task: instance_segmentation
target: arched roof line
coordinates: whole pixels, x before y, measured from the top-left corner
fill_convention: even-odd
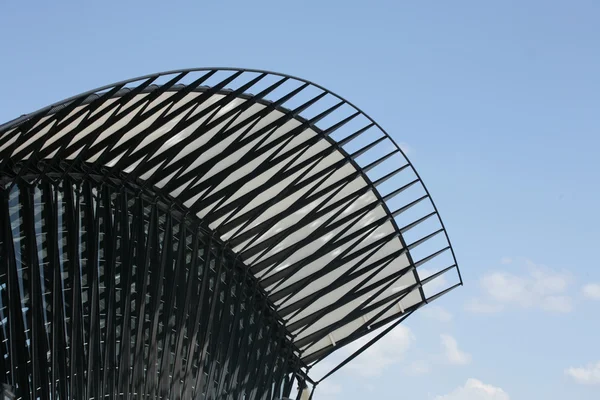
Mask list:
[[[64,105],[78,99],[120,86],[124,86],[129,83],[176,74],[187,74],[193,72],[226,71],[234,72],[243,72],[265,74],[292,79],[309,85],[322,90],[327,93],[339,99],[359,112],[365,117],[384,134],[402,155],[409,164],[412,171],[419,180],[422,187],[426,193],[435,212],[438,220],[443,229],[445,238],[450,246],[450,252],[451,252],[461,285],[463,284],[462,276],[458,267],[457,259],[446,228],[436,205],[427,187],[421,178],[418,172],[406,154],[393,138],[389,135],[385,129],[366,113],[350,101],[321,85],[315,83],[309,80],[292,75],[262,69],[227,67],[199,67],[197,68],[177,69],[139,76],[134,78],[124,80],[111,84],[105,85],[59,101],[30,113],[17,118],[4,124],[0,125],[0,132],[5,129],[9,129],[23,121],[50,111],[55,107]]]
[[[462,279],[457,264],[455,255],[451,245],[449,237],[437,208],[430,195],[428,190],[413,165],[404,152],[385,130],[369,116],[353,104],[340,96],[328,90],[321,86],[306,80],[292,76],[283,74],[260,70],[250,69],[224,68],[198,68],[194,69],[169,71],[147,75],[119,82],[111,85],[107,85],[81,94],[67,99],[24,116],[18,118],[6,124],[0,126],[0,134],[5,133],[14,127],[23,124],[27,126],[32,124],[24,124],[26,121],[41,118],[47,114],[54,114],[65,108],[69,109],[74,104],[79,104],[85,102],[87,98],[95,94],[101,96],[112,91],[118,92],[121,88],[125,88],[127,84],[132,84],[137,82],[144,83],[143,81],[154,81],[161,77],[174,75],[178,75],[169,82],[178,82],[189,73],[194,72],[208,72],[210,74],[222,71],[233,72],[232,76],[220,83],[222,83],[230,79],[229,82],[235,80],[232,77],[237,77],[246,72],[251,73],[256,73],[264,75],[270,75],[293,80],[318,89],[340,101],[338,104],[346,104],[354,110],[355,114],[359,114],[365,118],[370,122],[369,126],[376,127],[384,136],[373,141],[362,149],[369,149],[382,140],[386,139],[395,146],[393,153],[397,153],[401,155],[407,164],[400,167],[398,171],[402,170],[408,166],[416,178],[425,193],[423,197],[418,200],[419,201],[427,197],[434,211],[429,216],[435,213],[441,229],[436,234],[443,231],[448,246],[441,250],[416,262],[412,259],[410,249],[423,241],[423,239],[419,239],[408,246],[395,219],[396,214],[413,205],[418,201],[416,201],[392,212],[386,202],[387,199],[394,196],[399,189],[383,196],[376,188],[379,181],[383,179],[387,179],[387,175],[383,177],[373,181],[366,172],[365,168],[361,167],[355,159],[355,154],[361,152],[351,153],[347,152],[342,146],[343,142],[347,140],[349,136],[337,141],[325,134],[327,129],[323,130],[316,126],[311,119],[307,119],[301,116],[294,116],[301,124],[298,129],[294,129],[286,133],[291,138],[305,131],[309,127],[328,142],[360,175],[370,189],[372,189],[372,193],[376,198],[376,203],[381,206],[387,217],[386,219],[381,219],[381,221],[387,221],[392,225],[395,231],[399,233],[398,238],[402,244],[403,248],[407,249],[406,256],[411,267],[415,280],[418,284],[415,286],[421,292],[421,296],[426,303],[427,299],[422,288],[421,280],[415,269],[418,265],[443,251],[450,250],[454,262],[453,263],[458,274],[460,284],[462,284]],[[133,153],[135,158],[138,147],[141,143],[143,135],[138,135],[140,136],[131,142],[135,143],[126,151],[127,157]],[[327,247],[330,250],[341,246],[340,243],[333,243]],[[232,92],[217,90],[216,93],[222,96]],[[124,158],[116,162],[118,166],[127,164]],[[350,226],[354,225],[359,219],[349,218]],[[248,99],[252,98],[252,95],[245,97],[243,93],[236,97]],[[282,107],[277,110],[285,115],[286,111]],[[328,233],[334,234],[333,229],[322,230]],[[233,211],[237,212],[243,209],[236,206]],[[277,263],[284,262],[284,258],[279,257]],[[29,135],[24,142],[31,140],[33,135]],[[262,208],[264,203],[258,203],[257,209]],[[0,146],[3,140],[7,136],[0,136]],[[284,283],[287,278],[278,283],[276,287]],[[153,112],[160,113],[161,111],[152,108]],[[278,180],[273,183],[282,182],[283,176]],[[282,142],[285,144],[279,147],[282,150],[287,142]],[[117,140],[114,140],[114,146],[118,145]],[[337,234],[334,238],[344,236]],[[213,186],[211,190],[216,189],[218,186]],[[265,282],[273,281],[266,278]],[[425,236],[425,240],[432,236]],[[340,227],[343,228],[343,224],[339,223]],[[292,296],[298,293],[295,290]],[[106,167],[112,170],[112,166]],[[303,318],[300,314],[297,318]],[[163,140],[162,136],[161,138],[155,140]],[[144,158],[147,156],[137,156]],[[138,174],[133,174],[138,178]],[[332,223],[335,218],[331,218]],[[320,254],[325,250],[320,250]],[[261,103],[260,100],[255,103]],[[108,157],[106,161],[111,160]],[[216,205],[215,209],[220,207]],[[338,241],[335,238],[333,242]],[[312,342],[311,346],[316,344]],[[297,252],[292,250],[291,253]],[[394,172],[388,175],[395,174]],[[266,275],[270,274],[267,271]],[[336,343],[333,343],[334,348]],[[28,145],[34,147],[35,145]],[[192,151],[199,151],[197,149]],[[277,154],[279,150],[274,153]],[[309,241],[304,243],[311,243]]]

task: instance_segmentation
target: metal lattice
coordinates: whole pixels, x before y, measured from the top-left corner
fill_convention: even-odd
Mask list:
[[[160,276],[167,276],[163,258],[176,260],[180,247],[177,229],[193,237],[201,232],[234,258],[232,269],[252,281],[280,328],[271,328],[281,333],[264,342],[281,344],[267,368],[270,378],[280,383],[284,376],[310,380],[305,371],[336,350],[378,328],[398,323],[422,306],[462,283],[445,229],[424,184],[403,152],[373,120],[348,102],[318,86],[299,79],[261,71],[206,69],[158,74],[127,81],[85,93],[0,126],[0,177],[7,211],[16,200],[21,210],[57,208],[58,197],[72,208],[66,215],[83,236],[66,247],[56,236],[61,230],[53,227],[46,238],[36,225],[49,217],[33,215],[5,234],[3,256],[14,263],[1,272],[4,326],[8,346],[19,342],[9,333],[28,332],[36,325],[68,318],[67,314],[35,308],[46,297],[66,288],[44,289],[46,274],[57,274],[64,260],[73,260],[74,254],[85,254],[79,264],[92,263],[99,272],[110,219],[122,214],[137,215],[129,204],[118,206],[117,196],[140,198],[149,214],[130,226],[141,237],[146,234],[146,251],[159,258],[150,263]],[[194,385],[178,374],[164,378],[177,354],[157,366],[152,357],[168,353],[155,340],[183,334],[180,327],[172,334],[158,335],[171,323],[167,316],[158,318],[155,309],[193,307],[180,298],[169,305],[158,298],[141,302],[120,318],[132,327],[151,308],[150,336],[137,332],[127,358],[122,352],[96,357],[95,349],[72,354],[75,364],[66,361],[70,394],[95,393],[147,393],[167,398],[192,395],[240,397],[232,391],[231,368],[248,368],[250,360],[228,360],[226,365],[216,361],[208,367],[190,367]],[[99,285],[90,289],[88,314],[83,314],[83,283],[77,299],[83,332],[71,338],[85,344],[101,341],[102,334],[92,335],[101,322],[101,277],[90,272],[86,279]],[[7,365],[8,382],[19,376],[18,386],[35,388],[61,382],[43,375],[49,366],[41,365],[22,376]],[[158,287],[162,296],[177,298],[178,274],[168,281],[137,278],[132,296]],[[276,391],[265,376],[255,382],[255,398],[272,398]],[[202,334],[211,337],[211,326],[186,314],[183,319]],[[43,264],[41,252],[50,237],[58,243],[55,257]],[[114,357],[128,383],[113,379],[106,358]],[[43,350],[25,341],[21,364]],[[42,300],[26,297],[18,282],[31,282],[31,293],[42,293]],[[27,263],[13,250],[27,241]],[[24,313],[23,326],[9,322],[18,312]],[[7,214],[2,226],[14,225],[14,214]],[[22,301],[37,301],[27,315]],[[235,271],[223,281],[234,287]],[[198,340],[190,346],[198,350],[206,344]],[[54,362],[55,351],[49,350],[47,363]],[[448,281],[450,271],[457,271],[453,283]],[[81,357],[83,369],[73,368]],[[129,258],[120,268],[135,264]],[[191,354],[184,365],[196,362]]]
[[[119,398],[122,393],[127,398],[177,398],[222,397],[262,399],[280,396],[285,375],[294,373],[298,366],[293,346],[283,326],[253,277],[232,252],[199,226],[198,220],[176,211],[154,196],[125,187],[72,178],[56,181],[43,178],[34,185],[23,182],[2,193],[2,220],[11,222],[2,226],[0,263],[8,267],[2,283],[10,289],[2,291],[2,315],[8,319],[3,325],[3,369],[22,397],[48,399]]]

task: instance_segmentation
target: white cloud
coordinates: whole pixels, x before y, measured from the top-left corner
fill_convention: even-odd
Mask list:
[[[370,377],[379,375],[387,368],[402,361],[406,353],[415,341],[415,338],[411,330],[407,327],[399,325],[361,354],[345,367],[346,371],[352,374],[366,377]],[[340,351],[336,356],[342,360],[361,348],[369,342],[381,330],[377,330],[353,342]]]
[[[503,310],[503,305],[499,304],[493,304],[484,302],[479,299],[471,299],[465,306],[466,310],[474,313],[487,314],[497,313]]]
[[[399,325],[349,363],[343,368],[323,381],[333,383],[338,381],[341,375],[346,379],[350,379],[358,377],[372,377],[380,375],[388,368],[403,361],[405,355],[416,340],[411,330],[403,325]],[[365,345],[383,330],[389,328],[389,323],[358,339],[335,352],[325,360],[316,364],[310,371],[311,378],[319,380],[348,357]],[[322,388],[320,383],[316,396],[322,397]],[[327,396],[334,396],[330,392]]]
[[[441,275],[422,286],[426,289],[428,295],[432,295],[437,293],[442,290],[446,289],[449,286],[445,276]],[[425,268],[422,268],[417,271],[421,280],[422,280],[438,272],[437,270],[429,270]]]
[[[343,397],[339,395],[342,393],[342,386],[339,384],[334,382],[329,379],[326,379],[321,383],[317,386],[315,397],[322,400],[334,400]]]
[[[544,301],[541,305],[543,309],[547,311],[556,312],[567,313],[573,311],[573,303],[572,299],[568,296],[547,296]]]
[[[449,322],[453,319],[453,315],[444,308],[440,306],[433,305],[429,305],[421,309],[420,312],[421,315],[427,318],[433,319],[437,321],[444,322]]]
[[[327,380],[325,380],[318,386],[320,393],[331,395],[332,394],[336,394],[341,393],[342,389],[341,385],[336,383],[332,383]]]
[[[600,385],[600,362],[589,364],[584,367],[571,367],[565,370],[565,374],[573,378],[576,382],[580,384],[593,385]]]
[[[409,154],[414,153],[414,149],[406,143],[404,142],[400,142],[398,145],[400,148],[404,153],[404,154],[408,156]]]
[[[464,386],[459,387],[449,394],[441,396],[437,396],[434,400],[510,400],[509,395],[502,389],[482,382],[472,378],[467,380]]]
[[[568,288],[571,278],[567,273],[559,272],[550,269],[527,261],[524,268],[527,273],[517,274],[505,271],[495,271],[487,274],[481,279],[480,284],[487,298],[484,302],[476,302],[467,306],[467,310],[475,312],[496,312],[506,305],[512,305],[524,308],[537,308],[552,312],[558,312],[565,313],[573,310],[573,300],[568,294]]]
[[[440,337],[442,346],[444,349],[445,356],[448,362],[452,364],[459,365],[465,365],[471,363],[471,355],[459,349],[458,344],[455,338],[450,335],[446,334],[442,334]]]
[[[600,300],[600,284],[596,283],[591,283],[584,286],[583,285],[582,292],[585,297],[595,300]]]
[[[405,368],[405,372],[410,375],[424,375],[430,372],[431,370],[430,364],[427,362],[422,360],[419,360],[412,362],[409,366]]]

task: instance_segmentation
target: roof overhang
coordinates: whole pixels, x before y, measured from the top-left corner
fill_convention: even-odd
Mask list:
[[[149,188],[168,197],[201,219],[203,224],[236,253],[262,285],[308,366],[321,360],[339,348],[379,328],[401,320],[420,307],[462,283],[447,233],[426,187],[400,147],[373,120],[346,100],[310,82],[275,73],[230,69],[201,69],[149,75],[87,92],[0,126],[0,171],[5,179],[12,180],[24,171],[53,172],[65,164],[101,171]]]

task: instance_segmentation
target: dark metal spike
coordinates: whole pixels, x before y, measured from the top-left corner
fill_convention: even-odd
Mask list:
[[[395,176],[402,171],[407,168],[411,166],[408,163],[404,165],[380,178],[373,183],[374,187],[377,187],[391,178]]]
[[[360,149],[351,154],[350,157],[355,160],[355,159],[380,143],[387,139],[387,136],[383,136],[375,140],[369,144],[364,146]]]

